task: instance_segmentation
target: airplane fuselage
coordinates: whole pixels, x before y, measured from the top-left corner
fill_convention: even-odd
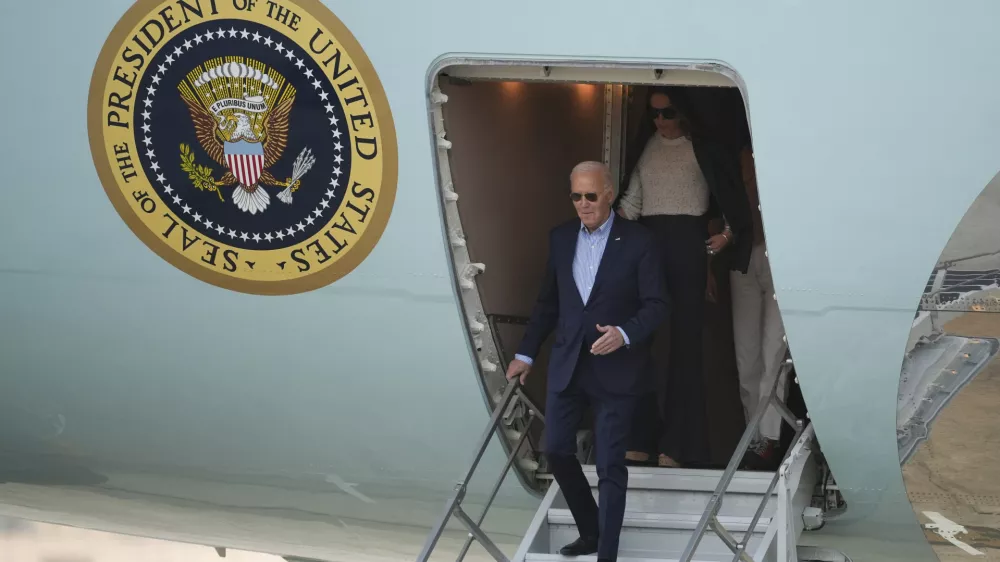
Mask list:
[[[490,416],[455,265],[431,115],[438,74],[458,65],[546,67],[552,80],[601,67],[625,69],[651,83],[694,65],[725,72],[745,100],[776,292],[811,422],[849,510],[816,534],[857,560],[934,560],[902,483],[896,436],[896,408],[901,360],[927,276],[959,221],[997,171],[995,54],[1000,42],[992,27],[1000,7],[974,3],[936,9],[869,4],[628,2],[614,7],[597,2],[480,4],[450,0],[390,5],[314,0],[113,2],[17,2],[6,7],[5,73],[3,165],[11,180],[0,210],[0,419],[0,514],[181,541],[329,560],[413,559]],[[260,154],[243,151],[227,163],[213,129],[200,136],[197,115],[228,114],[239,108],[254,135],[266,136]],[[487,527],[507,544],[519,541],[538,500],[511,478]],[[250,97],[271,92],[269,82],[220,66],[217,92],[187,73],[227,56],[253,59],[283,75],[265,116]],[[243,179],[269,192],[268,202],[234,199]],[[295,90],[286,133],[276,111],[291,85]],[[486,474],[499,470],[504,452],[497,444],[485,458]],[[308,145],[317,164],[294,163]],[[492,483],[487,475],[473,487],[473,500]],[[283,151],[272,164],[269,151],[285,136]],[[341,47],[355,69],[332,56]],[[338,105],[325,112],[323,93]],[[248,91],[228,91],[238,78]],[[519,216],[495,217],[516,226]]]

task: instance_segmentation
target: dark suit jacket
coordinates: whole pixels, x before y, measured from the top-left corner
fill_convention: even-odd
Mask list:
[[[692,135],[692,144],[695,155],[718,210],[724,215],[733,232],[734,240],[717,258],[725,263],[726,269],[747,273],[753,244],[753,228],[751,212],[742,176],[738,155],[720,143],[703,136]]]
[[[643,391],[649,356],[649,343],[656,329],[666,317],[669,306],[661,257],[656,250],[651,233],[638,223],[615,216],[588,303],[582,301],[573,276],[572,268],[581,221],[574,219],[553,229],[549,237],[549,257],[545,276],[540,293],[518,353],[535,359],[543,342],[555,328],[556,334],[548,371],[548,391],[559,392],[566,388],[573,374],[581,349],[588,353],[591,345],[603,334],[597,330],[597,325],[619,326],[625,331],[631,343],[607,355],[593,357],[593,363],[604,390],[616,394],[635,394]]]

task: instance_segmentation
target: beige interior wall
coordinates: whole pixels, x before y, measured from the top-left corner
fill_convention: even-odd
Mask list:
[[[485,264],[485,271],[476,278],[486,314],[529,317],[542,280],[548,252],[547,233],[552,227],[576,215],[569,197],[569,173],[575,164],[584,160],[601,160],[603,152],[604,108],[604,87],[592,85],[497,82],[452,82],[442,78],[441,89],[450,99],[443,107],[448,140],[453,143],[450,160],[453,179],[471,260]],[[527,386],[529,396],[543,403],[548,348],[546,344]],[[510,360],[523,334],[523,325],[500,325],[497,332]]]
[[[471,259],[486,264],[486,271],[477,278],[484,306],[489,313],[524,316],[530,315],[547,256],[547,232],[554,226],[575,216],[569,193],[569,172],[577,162],[589,159],[601,160],[604,119],[603,87],[590,85],[513,83],[509,82],[475,82],[462,85],[442,84],[442,91],[450,97],[444,108],[447,137],[453,144],[451,162],[453,180]]]

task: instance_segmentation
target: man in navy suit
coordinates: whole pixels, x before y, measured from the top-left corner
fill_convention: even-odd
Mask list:
[[[648,229],[611,213],[615,192],[609,168],[599,162],[582,162],[570,173],[572,200],[579,218],[554,228],[549,235],[549,258],[541,292],[517,354],[508,369],[506,378],[524,381],[544,340],[555,329],[556,337],[549,363],[546,408],[546,451],[551,470],[565,497],[581,536],[560,551],[566,557],[597,553],[599,562],[617,561],[619,539],[625,508],[628,473],[625,463],[626,442],[636,401],[648,382],[646,378],[650,338],[669,310],[661,262]],[[576,433],[587,405],[593,406],[596,428],[596,463],[599,480],[599,507],[576,457]]]

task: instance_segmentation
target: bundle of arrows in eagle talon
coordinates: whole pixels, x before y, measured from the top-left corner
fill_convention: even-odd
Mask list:
[[[287,187],[278,194],[278,199],[287,204],[292,204],[292,193],[298,189],[299,180],[311,169],[315,162],[315,158],[308,147],[302,150],[296,159],[293,165],[292,175],[287,182]]]

